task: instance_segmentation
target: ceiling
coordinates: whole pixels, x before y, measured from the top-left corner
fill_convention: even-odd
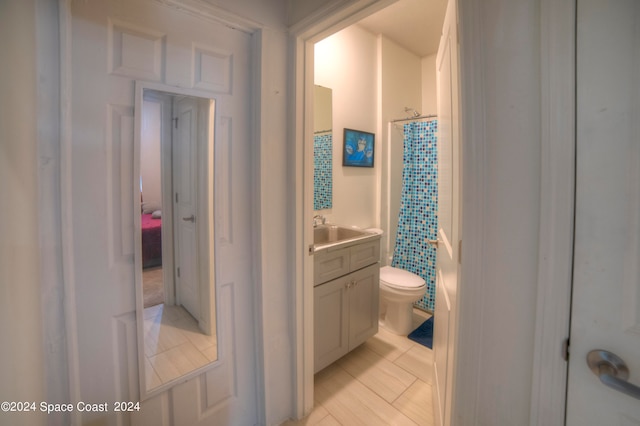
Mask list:
[[[447,4],[447,0],[400,0],[390,6],[362,20],[358,24],[374,34],[381,34],[420,57],[426,56],[437,53]]]

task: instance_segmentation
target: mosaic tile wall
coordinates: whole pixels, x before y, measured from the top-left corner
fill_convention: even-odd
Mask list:
[[[332,207],[332,188],[333,184],[332,175],[333,163],[332,154],[333,150],[332,137],[331,133],[319,134],[314,136],[314,210],[328,209]]]
[[[426,241],[437,237],[437,150],[436,146],[437,120],[428,122],[419,122],[409,123],[404,126],[403,185],[396,243],[392,262],[392,266],[396,266],[414,273],[425,279],[427,287],[424,297],[415,303],[414,306],[433,312],[435,300],[436,250]]]

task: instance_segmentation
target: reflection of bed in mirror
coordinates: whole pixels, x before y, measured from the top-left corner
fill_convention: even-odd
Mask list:
[[[147,214],[142,213],[141,217],[142,239],[142,252],[143,268],[148,268],[162,265],[162,251],[161,234],[162,220],[160,215],[151,213]]]

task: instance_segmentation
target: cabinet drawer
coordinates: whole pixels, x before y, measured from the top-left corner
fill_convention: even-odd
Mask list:
[[[314,286],[318,285],[338,277],[348,274],[350,271],[350,254],[351,252],[349,248],[345,248],[334,251],[323,251],[314,255]]]
[[[364,267],[378,262],[380,258],[380,247],[379,240],[377,240],[372,242],[358,245],[351,247],[350,258],[350,270],[353,271],[360,269]]]

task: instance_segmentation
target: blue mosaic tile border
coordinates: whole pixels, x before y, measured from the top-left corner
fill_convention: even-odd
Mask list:
[[[314,210],[328,209],[332,207],[332,190],[333,182],[332,178],[333,162],[333,152],[332,133],[314,135]]]
[[[426,122],[415,122],[404,125],[403,185],[396,243],[392,265],[412,272],[424,278],[427,285],[424,297],[413,304],[417,307],[433,312],[435,303],[436,250],[426,240],[437,238],[437,149],[436,144],[437,120]]]

